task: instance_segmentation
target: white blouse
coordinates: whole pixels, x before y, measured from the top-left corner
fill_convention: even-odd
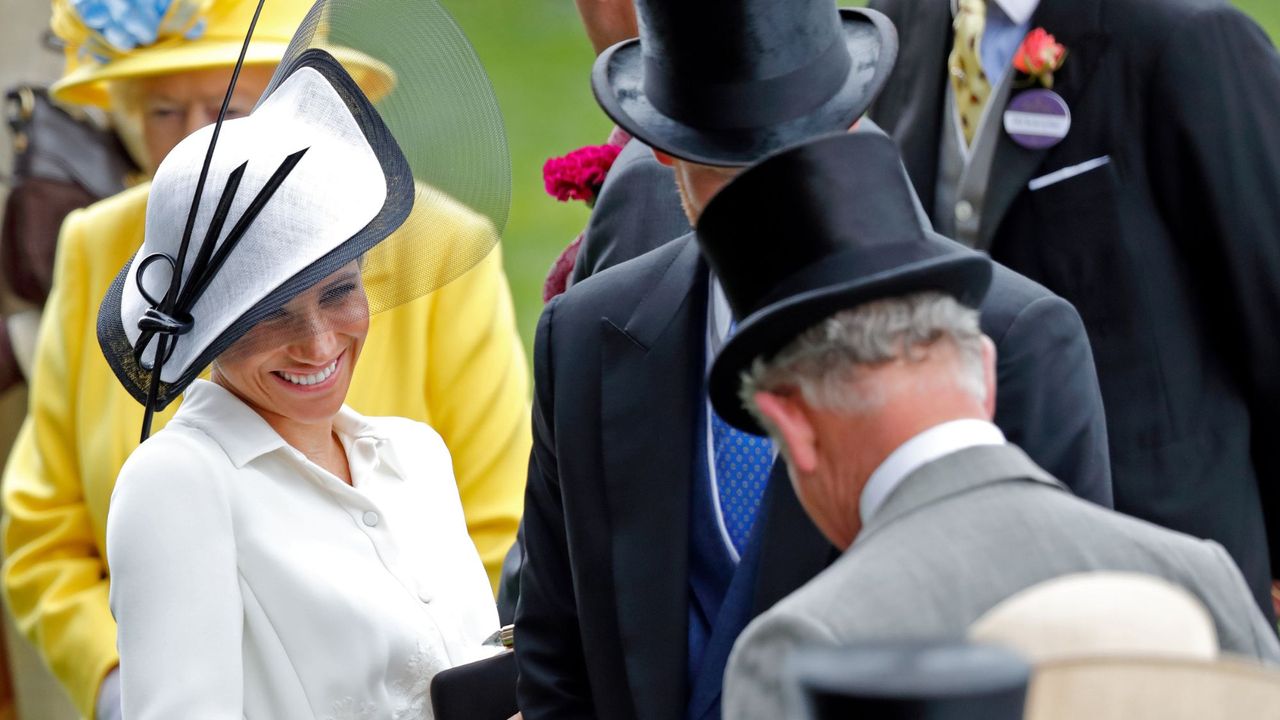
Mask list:
[[[494,601],[482,564],[467,532],[447,450],[439,436],[424,424],[398,418],[365,418],[344,406],[334,428],[346,448],[354,486],[349,486],[293,449],[254,411],[222,387],[199,379],[189,388],[174,420],[134,452],[122,469],[111,502],[107,530],[112,609],[119,626],[123,712],[128,720],[225,718],[366,720],[432,718],[428,684],[437,671],[492,654],[480,643],[498,627]]]

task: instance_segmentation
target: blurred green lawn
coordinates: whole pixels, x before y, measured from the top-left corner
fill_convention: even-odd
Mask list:
[[[442,0],[469,36],[492,78],[505,118],[512,156],[513,180],[512,208],[504,239],[505,262],[515,301],[521,334],[527,349],[531,344],[541,303],[541,284],[552,261],[585,224],[588,212],[582,203],[559,204],[542,190],[541,167],[547,157],[566,153],[582,145],[604,143],[611,125],[592,99],[588,79],[594,55],[582,31],[573,3],[568,0]],[[1236,4],[1257,19],[1275,39],[1280,40],[1280,0],[1236,0]],[[845,0],[846,5],[862,3]]]

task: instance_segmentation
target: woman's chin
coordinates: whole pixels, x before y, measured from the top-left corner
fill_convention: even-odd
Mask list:
[[[312,423],[329,421],[339,412],[345,400],[350,381],[349,377],[340,377],[336,374],[322,383],[308,386],[294,384],[275,376],[272,396],[276,407],[271,409],[276,414],[304,423]]]

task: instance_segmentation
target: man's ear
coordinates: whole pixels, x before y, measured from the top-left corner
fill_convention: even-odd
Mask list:
[[[994,418],[996,404],[997,384],[996,361],[996,349],[992,340],[984,334],[981,339],[982,345],[983,374],[986,391],[985,396],[984,409],[989,420]]]
[[[655,148],[651,148],[651,149],[656,160],[662,165],[669,167],[674,167],[675,162],[675,158],[672,156]]]
[[[794,397],[762,392],[757,392],[753,397],[760,412],[776,429],[787,450],[786,454],[797,471],[807,473],[815,472],[817,464],[816,432],[802,403]]]

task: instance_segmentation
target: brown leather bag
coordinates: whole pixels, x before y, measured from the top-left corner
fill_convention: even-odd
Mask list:
[[[37,305],[42,305],[50,289],[57,239],[63,219],[72,211],[124,190],[124,180],[135,168],[117,136],[82,117],[76,117],[51,102],[43,88],[20,84],[5,94],[8,123],[12,133],[14,155],[13,170],[0,233],[0,271],[13,294]]]

